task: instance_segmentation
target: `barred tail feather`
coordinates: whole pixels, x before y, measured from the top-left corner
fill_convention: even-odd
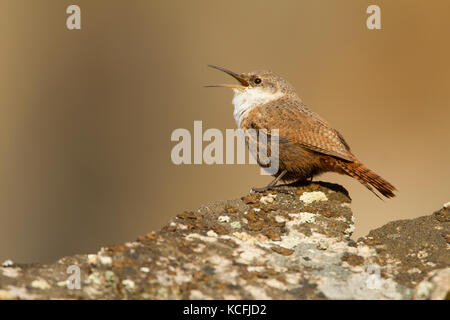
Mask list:
[[[350,162],[343,161],[339,161],[339,166],[350,176],[356,179],[374,193],[378,196],[374,191],[372,187],[379,191],[382,195],[388,198],[395,197],[394,191],[397,189],[391,184],[375,173],[366,167],[358,161]]]

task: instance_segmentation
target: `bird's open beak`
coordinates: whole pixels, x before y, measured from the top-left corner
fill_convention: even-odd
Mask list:
[[[221,67],[212,65],[207,65],[210,67],[224,72],[228,74],[240,82],[240,84],[226,84],[208,85],[204,87],[216,87],[231,88],[243,90],[249,86],[249,83],[243,78],[238,74],[236,73]]]

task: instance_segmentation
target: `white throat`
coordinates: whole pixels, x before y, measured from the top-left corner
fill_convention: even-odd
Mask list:
[[[244,90],[237,89],[233,89],[235,94],[232,102],[234,106],[234,117],[237,124],[239,128],[242,121],[253,108],[260,105],[264,104],[277,99],[281,97],[284,94],[281,92],[272,93],[261,89],[259,86],[255,88],[248,88]]]

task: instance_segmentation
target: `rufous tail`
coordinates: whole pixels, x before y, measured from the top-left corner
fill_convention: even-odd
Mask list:
[[[343,161],[339,161],[339,166],[350,176],[356,179],[365,186],[376,195],[378,196],[374,191],[372,187],[379,191],[382,195],[388,198],[395,197],[394,191],[397,189],[391,184],[375,173],[366,167],[358,161],[350,162]]]

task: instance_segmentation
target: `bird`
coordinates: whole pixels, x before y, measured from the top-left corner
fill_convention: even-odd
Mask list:
[[[236,73],[225,68],[213,65],[207,66],[226,73],[238,81],[234,84],[225,84],[209,85],[205,87],[219,87],[232,89],[234,93],[232,103],[234,107],[233,115],[238,128],[244,131],[249,129],[262,130],[267,133],[269,140],[273,131],[278,128],[278,170],[273,174],[274,178],[268,185],[262,188],[253,188],[253,192],[262,192],[274,188],[279,181],[290,182],[305,182],[322,173],[329,172],[334,172],[355,178],[363,185],[381,199],[374,189],[387,198],[394,198],[396,189],[393,185],[363,165],[352,152],[344,137],[325,120],[306,106],[298,95],[294,87],[287,81],[270,70]],[[260,166],[265,166],[259,162]]]

